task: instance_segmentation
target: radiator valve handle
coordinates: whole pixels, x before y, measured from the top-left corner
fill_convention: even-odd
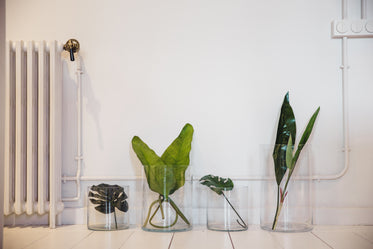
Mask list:
[[[64,50],[70,53],[70,60],[72,61],[76,60],[74,58],[74,53],[78,52],[80,48],[80,46],[79,42],[75,39],[69,39],[63,47]]]

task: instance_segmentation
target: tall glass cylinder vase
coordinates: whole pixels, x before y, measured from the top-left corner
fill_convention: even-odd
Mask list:
[[[188,170],[185,172],[177,170],[171,167],[165,167],[160,170],[159,169],[146,176],[143,172],[143,196],[142,219],[142,229],[146,231],[161,232],[174,232],[192,230],[192,181]]]
[[[275,166],[273,157],[274,145],[261,147],[263,167],[265,174],[271,180],[263,181],[261,197],[261,211],[260,224],[262,229],[281,232],[304,232],[312,230],[312,179],[311,169],[309,161],[310,147],[308,146],[303,148],[295,165],[292,172],[288,167],[278,186],[276,179]]]

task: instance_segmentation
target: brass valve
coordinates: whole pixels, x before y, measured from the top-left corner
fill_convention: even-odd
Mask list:
[[[75,39],[69,39],[63,47],[64,50],[70,53],[70,60],[72,61],[76,60],[74,58],[74,53],[78,52],[80,48],[80,46],[79,42]]]

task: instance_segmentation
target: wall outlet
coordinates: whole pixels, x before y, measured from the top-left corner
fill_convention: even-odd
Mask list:
[[[373,20],[361,19],[359,20],[334,20],[332,23],[332,38],[340,38],[344,37],[353,38],[373,38]]]

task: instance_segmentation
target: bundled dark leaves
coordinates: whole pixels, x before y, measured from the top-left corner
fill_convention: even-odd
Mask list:
[[[116,185],[111,185],[103,183],[97,185],[93,185],[90,190],[88,197],[92,204],[96,204],[95,209],[100,212],[106,214],[114,212],[116,208],[123,212],[128,212],[128,204],[126,200],[128,197],[124,191],[123,187]]]

